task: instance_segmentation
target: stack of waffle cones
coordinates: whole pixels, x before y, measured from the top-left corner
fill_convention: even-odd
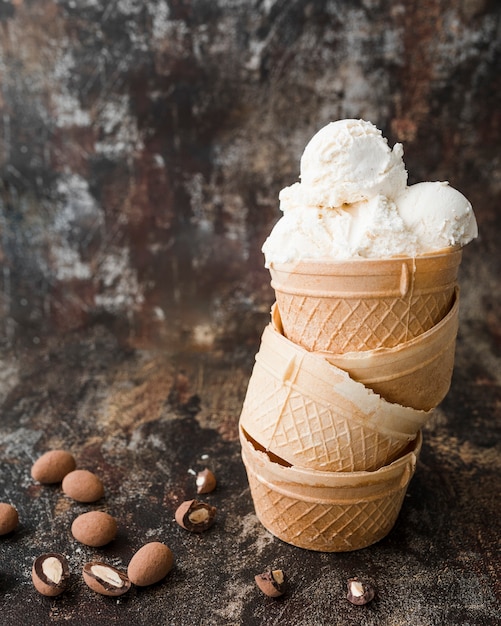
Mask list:
[[[282,540],[297,546],[318,551],[342,551],[360,549],[382,539],[395,523],[421,448],[421,429],[435,406],[444,398],[450,386],[458,321],[457,275],[462,250],[453,248],[416,258],[366,259],[347,261],[306,261],[269,267],[276,296],[269,325],[264,330],[240,418],[242,453],[257,516],[267,529]]]

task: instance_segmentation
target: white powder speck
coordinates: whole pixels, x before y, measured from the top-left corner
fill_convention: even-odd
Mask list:
[[[203,346],[207,347],[212,345],[214,341],[214,332],[209,324],[197,324],[193,329],[193,340],[196,345]]]
[[[119,312],[127,308],[132,308],[143,303],[144,297],[142,290],[139,284],[136,271],[130,267],[129,251],[126,249],[121,249],[108,252],[102,259],[96,276],[97,280],[101,282],[102,287],[102,291],[96,295],[95,301],[97,305],[102,307],[109,312]]]
[[[169,22],[170,10],[166,0],[160,0],[155,7],[151,7],[153,14],[152,34],[154,39],[161,40],[166,38],[169,32]]]
[[[103,136],[102,140],[95,143],[95,151],[109,158],[116,158],[122,155],[129,156],[135,152],[143,149],[144,145],[137,126],[137,121],[130,113],[130,104],[128,96],[117,96],[103,104],[96,122],[101,127]]]
[[[51,254],[55,263],[57,279],[62,281],[75,279],[82,280],[91,279],[92,273],[89,264],[81,262],[78,252],[73,248],[54,245],[51,248]]]
[[[10,361],[9,362],[0,360],[0,404],[4,401],[8,394],[19,382],[19,368],[17,363]]]

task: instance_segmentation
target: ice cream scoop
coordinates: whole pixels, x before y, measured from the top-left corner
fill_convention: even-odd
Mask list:
[[[284,215],[276,224],[263,246],[266,265],[312,259],[342,260],[356,258],[370,258],[381,259],[397,256],[413,257],[450,247],[463,246],[478,235],[477,226],[471,204],[461,193],[444,182],[426,182],[406,187],[407,174],[402,156],[404,151],[400,143],[391,149],[380,131],[371,122],[349,119],[330,123],[320,130],[308,143],[301,158],[301,181],[283,189],[280,193],[280,207]]]
[[[371,123],[363,120],[347,119],[330,123],[317,132],[307,145],[301,158],[300,169],[301,187],[314,197],[319,206],[335,207],[369,199],[378,194],[393,198],[406,188],[407,174],[403,160],[403,146],[398,143],[391,149],[380,131]]]
[[[478,228],[471,204],[465,196],[445,182],[422,182],[408,187],[396,201],[398,212],[408,231],[412,231],[417,238],[419,249],[424,250],[444,248],[450,246],[462,246],[478,236]]]
[[[368,200],[330,209],[314,207],[289,209],[277,223],[262,249],[268,262],[285,263],[301,259],[347,259],[355,257],[385,257],[395,255],[418,254],[418,239],[407,227],[398,213],[395,203],[384,196],[378,195]]]

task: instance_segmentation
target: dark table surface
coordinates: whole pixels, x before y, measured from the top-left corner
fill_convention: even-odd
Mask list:
[[[237,441],[237,421],[259,339],[258,329],[267,322],[267,311],[256,311],[239,330],[240,341],[199,331],[199,340],[188,340],[185,332],[157,323],[158,336],[125,342],[102,321],[64,336],[41,336],[37,343],[4,353],[1,376],[3,396],[0,448],[0,488],[3,500],[15,504],[20,514],[19,530],[1,539],[1,622],[7,624],[200,624],[497,624],[500,618],[500,521],[499,388],[487,366],[496,359],[486,349],[472,322],[463,322],[458,339],[456,367],[450,392],[425,429],[423,450],[396,525],[387,537],[374,546],[353,553],[324,554],[301,550],[273,538],[256,520]],[[166,542],[176,555],[176,566],[164,581],[150,588],[136,589],[118,599],[97,596],[81,581],[80,570],[85,560],[102,559],[123,567],[137,548],[151,539]],[[59,446],[73,451],[79,467],[95,471],[105,481],[106,497],[94,505],[77,504],[62,494],[59,486],[40,486],[29,477],[32,463],[42,452]],[[196,495],[194,473],[207,466],[217,475],[218,489],[203,498],[218,508],[215,527],[201,535],[188,534],[173,521],[177,504]],[[51,550],[66,554],[73,570],[69,591],[54,600],[40,596],[31,585],[30,571],[34,556]],[[119,523],[119,537],[104,549],[83,547],[70,536],[70,526],[76,515],[87,510],[103,510],[115,515]],[[254,585],[253,576],[271,564],[287,571],[291,589],[279,600],[265,598]],[[377,588],[377,598],[367,607],[352,607],[345,598],[345,581],[354,575],[369,578]]]

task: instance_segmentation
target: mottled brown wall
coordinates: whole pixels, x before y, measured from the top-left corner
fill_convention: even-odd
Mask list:
[[[432,0],[399,2],[371,0],[266,0],[253,2],[241,0],[3,0],[0,4],[0,124],[1,132],[0,279],[1,335],[8,344],[23,336],[31,341],[47,329],[69,330],[105,317],[127,332],[142,336],[185,311],[198,310],[192,320],[186,312],[186,325],[245,319],[245,311],[269,306],[271,296],[262,264],[261,244],[278,215],[277,191],[297,178],[299,157],[306,141],[326,122],[341,117],[365,117],[380,126],[391,141],[402,140],[411,181],[447,179],[473,200],[483,237],[466,252],[471,264],[463,280],[475,280],[475,256],[491,254],[493,266],[483,278],[486,291],[474,295],[489,298],[492,311],[499,303],[491,288],[501,267],[497,243],[500,231],[501,146],[501,5],[494,0]]]

